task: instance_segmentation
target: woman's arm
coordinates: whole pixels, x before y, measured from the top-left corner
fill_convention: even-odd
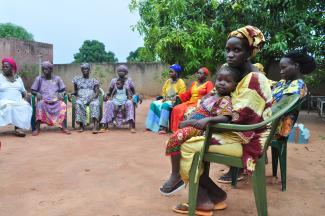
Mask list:
[[[94,87],[94,91],[95,93],[93,97],[93,99],[94,99],[98,98],[99,94],[99,85],[95,85]]]
[[[203,119],[201,119],[197,121],[193,124],[192,125],[193,127],[201,130],[205,130],[208,125],[208,124],[225,123],[229,123],[231,120],[231,116],[227,116],[222,115],[218,116],[212,117],[207,117]]]
[[[31,94],[35,96],[37,99],[37,100],[41,100],[42,99],[42,95],[37,91],[32,89],[31,92]]]

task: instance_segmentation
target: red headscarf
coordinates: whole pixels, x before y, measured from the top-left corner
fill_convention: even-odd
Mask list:
[[[12,58],[10,57],[6,57],[8,58],[3,58],[2,60],[2,64],[4,64],[4,62],[8,62],[12,67],[14,75],[15,73],[16,75],[17,70],[17,66],[15,60]]]
[[[204,72],[207,77],[209,75],[209,71],[208,68],[204,67],[200,68],[203,69]]]

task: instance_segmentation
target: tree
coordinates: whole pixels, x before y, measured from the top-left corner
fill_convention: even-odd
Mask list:
[[[154,56],[144,47],[139,47],[134,51],[132,51],[130,52],[128,57],[127,58],[127,62],[152,62],[156,60]]]
[[[86,62],[93,63],[114,62],[118,62],[118,59],[116,58],[114,53],[110,51],[106,52],[105,50],[105,46],[103,43],[96,40],[85,40],[78,53],[74,54],[74,58],[76,63]]]
[[[33,35],[27,31],[27,30],[20,26],[10,23],[0,23],[0,38],[14,38],[23,40],[34,41]]]
[[[131,11],[139,10],[140,19],[134,27],[140,34],[144,36],[144,43],[146,48],[156,54],[164,62],[170,64],[177,62],[184,66],[185,70],[185,74],[191,74],[201,65],[206,65],[211,69],[215,69],[216,65],[225,62],[224,46],[227,39],[227,35],[233,30],[246,25],[251,25],[256,26],[262,30],[265,35],[267,42],[261,53],[256,56],[253,60],[258,61],[264,64],[267,71],[269,65],[274,61],[279,59],[286,51],[297,48],[304,48],[316,57],[321,68],[318,73],[324,69],[324,35],[325,17],[324,13],[325,5],[319,0],[267,0],[263,1],[255,0],[210,0],[206,1],[194,0],[132,0],[129,6]],[[313,76],[318,75],[315,72]]]

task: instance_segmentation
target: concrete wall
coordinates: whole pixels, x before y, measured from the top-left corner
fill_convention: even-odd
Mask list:
[[[4,57],[12,57],[17,61],[18,71],[24,70],[25,67],[31,65],[38,65],[40,60],[48,60],[53,62],[53,45],[51,44],[37,42],[20,40],[12,38],[0,38],[0,60]]]
[[[159,63],[127,63],[129,70],[128,76],[134,81],[137,93],[138,92],[148,96],[155,96],[161,94],[161,91],[163,83],[161,76],[162,72],[168,68],[166,65]],[[116,69],[120,64],[113,64],[93,64],[92,67],[91,75],[100,81],[101,89],[102,87],[106,93],[109,83],[112,78],[116,77]],[[74,76],[81,76],[80,64],[57,64],[54,68],[54,74],[59,75],[63,80],[69,92],[73,91],[73,86],[71,81]]]

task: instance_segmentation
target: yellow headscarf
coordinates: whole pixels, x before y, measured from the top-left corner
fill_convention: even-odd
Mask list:
[[[248,26],[250,25],[243,27],[236,30],[232,32],[228,35],[228,39],[231,37],[235,37],[243,39],[244,38],[246,38],[248,41],[249,45],[252,49],[252,56],[255,56],[257,52],[259,52],[261,48],[262,48],[265,41],[265,39],[263,33],[257,28],[253,26]]]

